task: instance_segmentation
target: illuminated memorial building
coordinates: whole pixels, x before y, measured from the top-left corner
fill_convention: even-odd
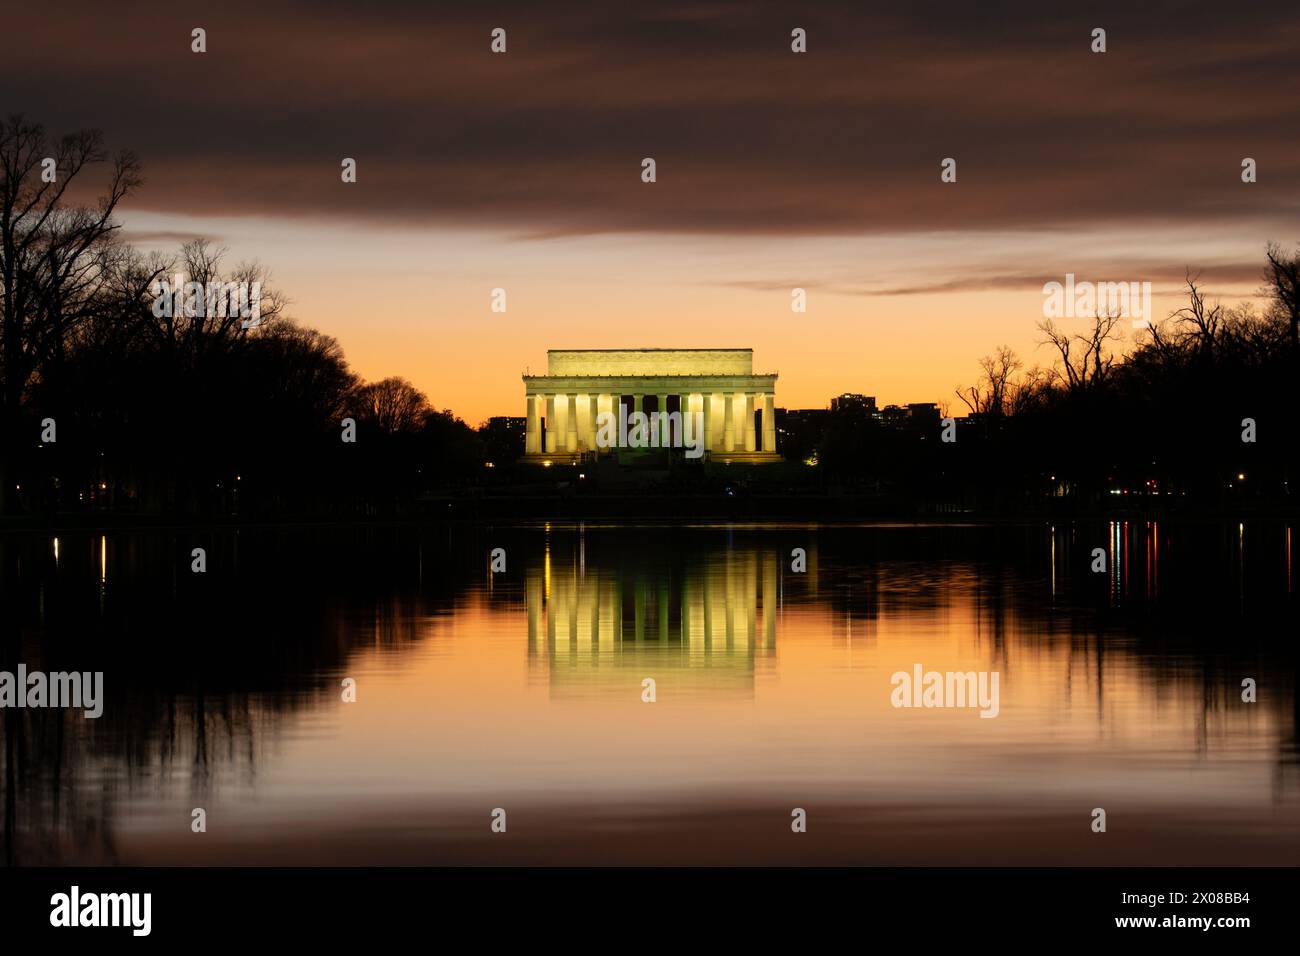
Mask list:
[[[703,435],[697,437],[693,423],[685,423],[687,443],[702,444],[703,456],[713,461],[757,463],[778,461],[774,410],[776,373],[754,374],[752,349],[616,349],[612,350],[549,350],[547,375],[524,375],[526,402],[525,461],[567,463],[626,450],[599,446],[599,422],[629,417],[635,412],[679,414],[678,422],[690,415]],[[669,443],[680,448],[683,435]]]

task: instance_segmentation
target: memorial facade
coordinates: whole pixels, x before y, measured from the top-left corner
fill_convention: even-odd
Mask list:
[[[775,435],[775,373],[754,374],[752,349],[614,349],[610,350],[549,350],[547,375],[523,375],[526,395],[525,460],[568,462],[621,450],[602,437],[601,422],[625,420],[636,412],[663,417],[678,413],[678,424],[689,416],[698,426],[705,456],[715,461],[778,462]],[[685,426],[688,437],[694,433],[692,423]]]

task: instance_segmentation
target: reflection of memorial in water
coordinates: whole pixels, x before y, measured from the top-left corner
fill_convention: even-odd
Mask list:
[[[571,540],[548,540],[544,552],[525,572],[530,670],[544,667],[553,694],[567,697],[629,695],[637,701],[643,678],[655,678],[660,702],[700,692],[752,692],[756,669],[774,666],[780,598],[780,558],[775,548],[730,549],[682,555],[678,560],[665,564],[662,554],[637,554],[626,546],[615,548],[608,566],[593,563],[580,533]]]

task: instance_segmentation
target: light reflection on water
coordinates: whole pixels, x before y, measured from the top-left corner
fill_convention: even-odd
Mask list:
[[[1123,862],[1098,853],[1130,852],[1130,862],[1274,862],[1294,857],[1300,838],[1290,526],[1269,522],[1172,526],[1166,521],[1015,526],[585,526],[76,534],[0,538],[4,669],[104,670],[108,701],[98,722],[54,711],[4,710],[4,855],[9,862],[401,862]],[[893,708],[890,677],[919,663],[927,670],[999,672],[1000,716],[981,720],[974,710]],[[486,841],[492,808],[511,810],[510,851]],[[802,845],[784,840],[791,806],[809,807],[812,825]],[[1089,813],[1105,806],[1113,828],[1101,838],[1088,832]],[[189,573],[193,546],[208,548],[208,573]],[[492,575],[485,555],[503,546],[508,570]],[[207,809],[209,832],[190,833],[190,810]],[[1241,702],[1241,680],[1258,681],[1259,703]],[[357,680],[357,703],[340,701],[341,678]],[[791,571],[793,548],[806,550],[806,572]],[[641,702],[645,679],[655,680],[656,703]]]

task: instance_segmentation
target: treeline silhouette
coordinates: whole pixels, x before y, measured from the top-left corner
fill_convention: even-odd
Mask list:
[[[109,157],[98,132],[84,132],[52,142],[40,127],[19,117],[0,122],[0,279],[3,284],[3,334],[0,338],[0,513],[78,510],[240,514],[312,512],[383,513],[425,495],[455,491],[472,479],[482,459],[478,435],[450,412],[436,410],[413,385],[397,377],[368,383],[352,373],[336,340],[288,319],[285,300],[257,263],[224,268],[223,251],[202,240],[191,241],[174,258],[142,253],[120,238],[114,210],[142,184],[139,161],[128,151]],[[252,289],[247,307],[209,293],[172,297],[176,276],[200,289]],[[86,205],[82,181],[96,168],[106,171],[106,185],[94,205]],[[355,422],[352,442],[343,441],[345,419]]]
[[[828,480],[976,507],[1014,509],[1049,498],[1074,508],[1136,503],[1203,507],[1245,502],[1290,507],[1300,448],[1300,433],[1293,406],[1300,365],[1300,253],[1267,246],[1259,299],[1230,306],[1210,301],[1196,276],[1187,275],[1187,305],[1144,329],[1131,329],[1131,349],[1121,352],[1132,323],[1117,315],[1100,313],[1087,320],[1041,321],[1042,343],[1054,353],[1051,367],[1029,367],[1006,345],[981,360],[978,381],[955,391],[968,415],[955,421],[950,444],[932,430],[884,428],[856,409],[831,414],[816,452]]]

